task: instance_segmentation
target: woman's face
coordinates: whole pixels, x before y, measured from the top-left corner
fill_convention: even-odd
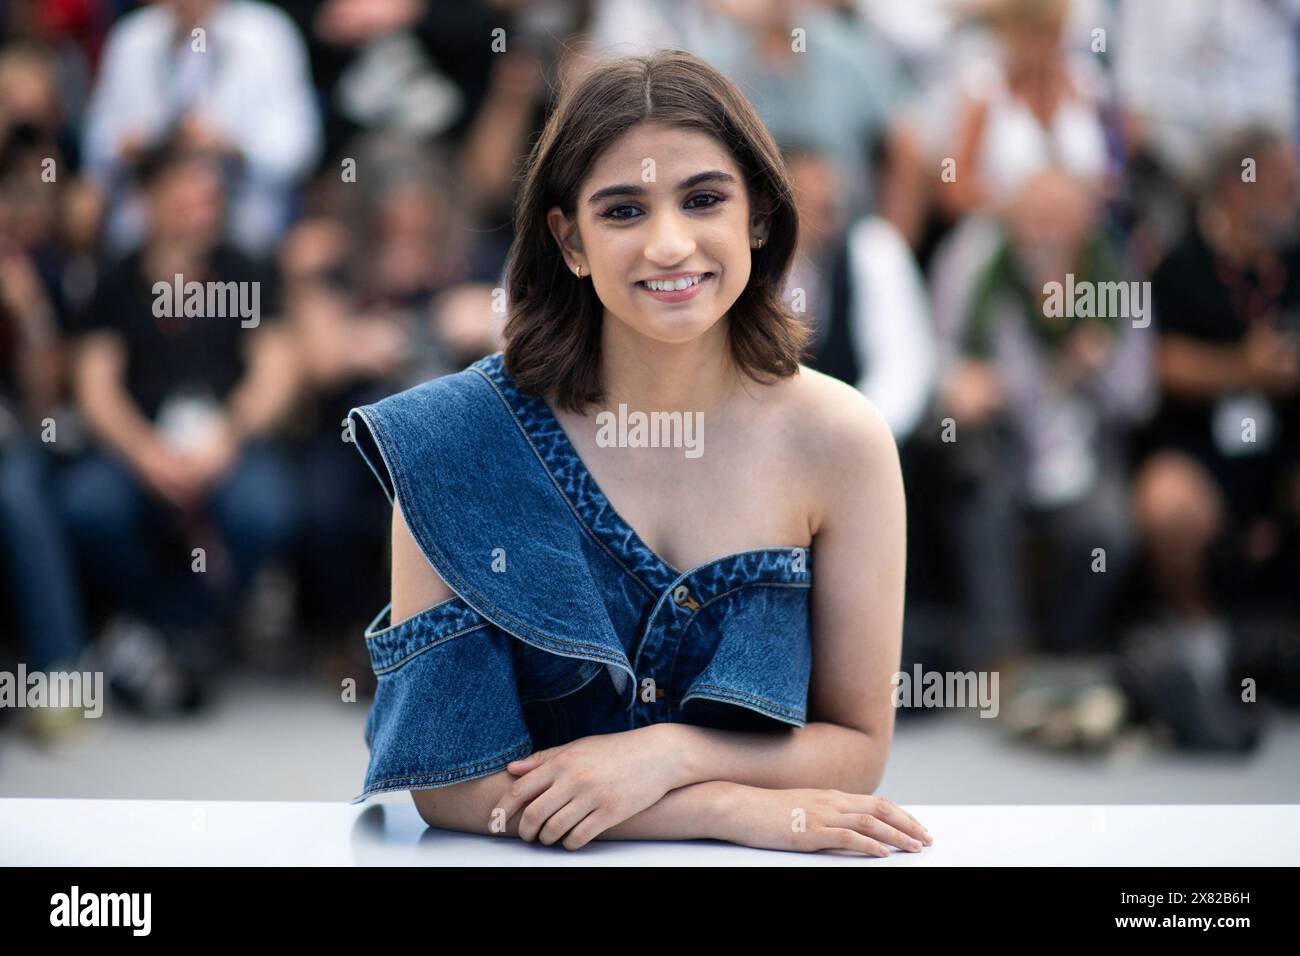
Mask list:
[[[766,224],[753,222],[744,175],[727,150],[709,134],[642,122],[605,149],[579,188],[573,221],[555,207],[548,213],[548,224],[564,251],[569,267],[582,266],[582,281],[592,281],[608,316],[649,339],[666,343],[683,343],[704,334],[728,312],[750,280],[752,243],[767,236]],[[692,284],[678,290],[684,279]]]

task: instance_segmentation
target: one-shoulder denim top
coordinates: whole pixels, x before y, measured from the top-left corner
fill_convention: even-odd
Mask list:
[[[438,787],[489,775],[532,752],[591,735],[617,732],[666,721],[728,729],[788,731],[805,723],[811,660],[811,548],[769,547],[735,553],[681,572],[652,551],[608,502],[545,401],[516,387],[499,353],[349,413],[352,440],[402,514],[419,549],[455,595],[393,626],[389,606],[381,610],[364,634],[378,684],[364,731],[371,758],[358,803],[379,792]]]

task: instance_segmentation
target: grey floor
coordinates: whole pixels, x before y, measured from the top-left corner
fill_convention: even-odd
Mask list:
[[[0,796],[238,800],[350,800],[360,787],[367,756],[362,734],[368,702],[342,703],[338,690],[317,679],[292,679],[249,676],[227,681],[213,708],[200,717],[157,724],[108,711],[82,740],[56,753],[37,748],[9,719],[0,729]],[[902,804],[1055,803],[1300,803],[1300,713],[1278,713],[1261,749],[1244,759],[1193,758],[1138,740],[1107,757],[1081,757],[1044,752],[1010,739],[998,719],[982,719],[973,711],[900,718],[885,779],[879,792]]]

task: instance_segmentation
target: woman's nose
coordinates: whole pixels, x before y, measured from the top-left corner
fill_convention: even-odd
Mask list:
[[[694,251],[695,243],[691,230],[690,224],[685,217],[675,212],[665,212],[651,216],[645,251],[646,258],[657,265],[666,266],[680,262]]]

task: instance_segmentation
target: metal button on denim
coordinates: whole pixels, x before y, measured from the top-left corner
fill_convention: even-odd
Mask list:
[[[776,732],[805,724],[811,653],[809,602],[812,549],[803,544],[740,551],[682,571],[650,549],[605,497],[544,400],[517,388],[498,352],[463,369],[350,412],[356,446],[390,500],[399,503],[414,541],[455,596],[393,626],[386,606],[364,633],[378,685],[365,730],[371,759],[356,803],[379,792],[436,787],[491,775],[527,753],[584,736],[616,732],[663,721]],[[643,695],[642,679],[653,679],[653,694]]]

